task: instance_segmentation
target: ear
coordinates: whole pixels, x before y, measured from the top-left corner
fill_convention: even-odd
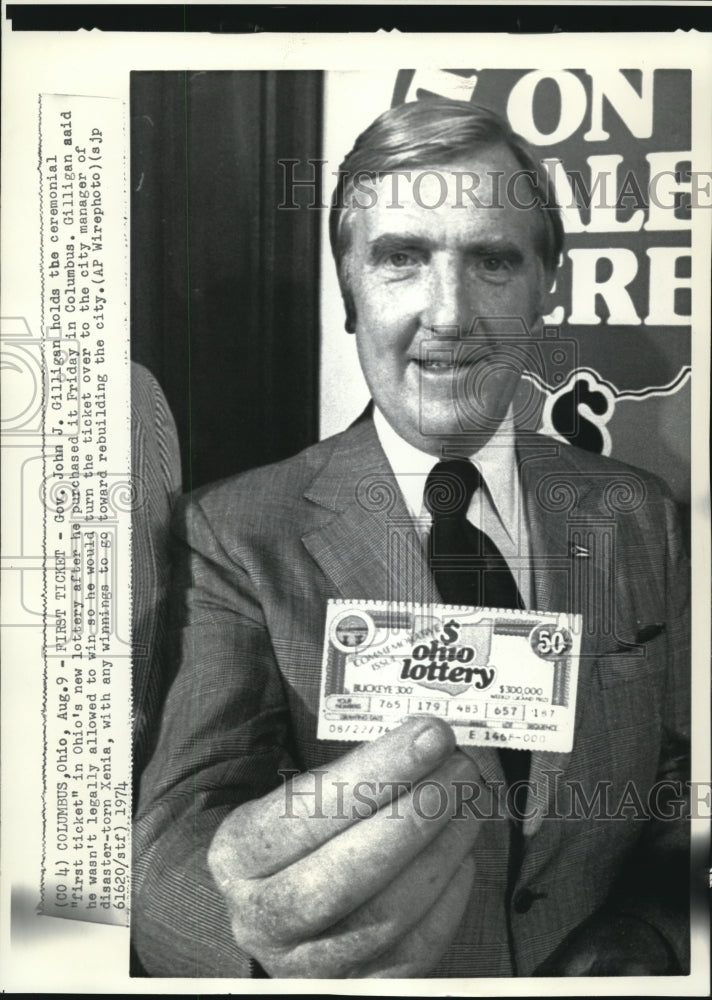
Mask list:
[[[356,309],[354,299],[350,289],[348,288],[345,280],[340,281],[342,297],[344,304],[346,315],[344,327],[347,333],[354,334],[356,330],[357,318]]]
[[[552,296],[556,289],[556,285],[558,269],[553,269],[547,268],[542,262],[542,268],[537,305],[538,325],[540,325],[542,317],[550,312],[553,304],[552,300]]]
[[[542,334],[543,324],[543,313],[540,309],[529,326],[529,334],[532,339],[540,339]]]

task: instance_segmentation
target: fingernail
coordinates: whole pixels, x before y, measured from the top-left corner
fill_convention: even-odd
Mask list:
[[[414,745],[420,757],[424,759],[441,757],[447,752],[451,750],[454,744],[454,735],[448,727],[442,726],[429,720],[424,720],[425,728],[414,737]]]

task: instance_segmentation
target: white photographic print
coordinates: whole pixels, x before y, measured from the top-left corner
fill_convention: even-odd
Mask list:
[[[709,40],[700,34],[297,34],[6,33],[3,175],[3,987],[23,991],[206,992],[549,995],[705,993],[709,970],[706,857],[709,814],[709,550],[707,469],[710,209]]]

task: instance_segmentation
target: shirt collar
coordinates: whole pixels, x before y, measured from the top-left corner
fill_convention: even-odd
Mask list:
[[[519,481],[517,467],[513,418],[510,405],[507,415],[487,443],[469,457],[480,470],[487,492],[497,514],[510,539],[516,541],[518,528]],[[433,456],[416,448],[403,439],[390,425],[378,407],[374,407],[374,422],[379,440],[394,474],[411,516],[417,518],[427,515],[423,507],[423,496],[425,484],[428,475],[438,460]]]

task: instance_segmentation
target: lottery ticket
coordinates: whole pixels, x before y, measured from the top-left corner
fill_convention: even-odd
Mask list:
[[[565,752],[572,750],[581,634],[581,615],[435,604],[425,605],[353,600],[330,600],[327,604],[318,728],[319,739],[370,741],[414,715],[436,715],[453,727],[459,745]]]

